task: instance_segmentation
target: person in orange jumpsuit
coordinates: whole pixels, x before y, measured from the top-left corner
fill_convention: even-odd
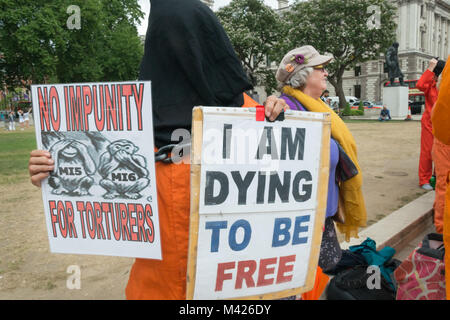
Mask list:
[[[439,61],[434,58],[430,60],[428,69],[425,71],[417,82],[416,87],[420,90],[424,92],[425,98],[425,110],[422,116],[421,123],[421,141],[419,165],[419,185],[426,190],[431,190],[433,189],[429,183],[431,177],[433,172],[432,154],[431,154],[433,143],[433,139],[431,119],[431,111],[437,99],[438,93],[436,86],[437,77],[435,73],[433,72],[438,62]]]
[[[443,233],[445,196],[447,183],[447,175],[450,170],[450,146],[443,143],[438,139],[434,137],[432,151],[432,157],[434,165],[434,169],[436,178],[435,193],[435,201],[433,206],[434,210],[434,223],[436,228],[436,232]],[[439,60],[438,64],[435,69],[435,74],[439,76],[437,85],[438,91],[439,89],[442,76],[440,73],[445,65],[445,61]],[[432,117],[435,110],[433,106]]]
[[[192,110],[194,106],[218,106],[251,107],[258,104],[244,93],[252,87],[223,28],[210,8],[198,0],[151,0],[151,9],[146,37],[145,49],[140,68],[140,80],[152,80],[152,105],[155,142],[156,149],[181,142],[172,139],[172,135],[176,129],[191,130]],[[136,259],[132,267],[126,290],[126,299],[181,300],[186,298],[186,280],[189,233],[190,199],[190,165],[184,162],[171,164],[156,162],[156,176],[162,256],[162,260]],[[52,159],[46,150],[35,150],[30,154],[29,169],[32,184],[38,186],[53,168]],[[283,100],[270,95],[265,102],[265,115],[272,122],[287,106]]]
[[[442,78],[440,86],[440,92],[432,115],[433,133],[434,137],[442,143],[450,147],[450,68],[450,64],[447,63],[442,74]],[[445,265],[446,293],[447,300],[450,300],[450,172],[447,171],[445,203],[444,207],[443,236],[445,251],[444,263]],[[450,55],[449,55],[447,60],[450,59]]]

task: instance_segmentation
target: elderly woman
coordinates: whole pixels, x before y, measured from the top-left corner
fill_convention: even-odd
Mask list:
[[[366,211],[362,191],[362,174],[357,159],[357,151],[355,142],[348,128],[335,112],[319,98],[327,86],[327,78],[328,74],[325,68],[333,57],[321,55],[311,46],[302,46],[287,53],[282,60],[276,74],[280,89],[282,93],[280,97],[285,100],[291,109],[303,111],[320,112],[329,112],[331,116],[330,162],[330,168],[326,216],[319,260],[319,267],[325,271],[333,268],[340,261],[341,253],[335,230],[334,219],[340,231],[345,234],[346,240],[357,236],[358,228],[366,225]],[[340,169],[349,163],[349,158],[354,166],[353,174],[346,176],[347,172]],[[343,158],[347,158],[347,163],[341,163]],[[339,210],[343,214],[337,214]]]

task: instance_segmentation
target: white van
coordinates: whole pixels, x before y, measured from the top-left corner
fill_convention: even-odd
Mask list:
[[[356,101],[356,103],[359,103],[359,99],[353,96],[345,96],[347,102],[351,104],[349,105],[353,105]]]
[[[359,103],[359,99],[353,96],[345,96],[346,101],[351,105],[352,105],[356,102]],[[329,97],[327,98],[331,99],[331,105],[333,106],[335,102],[338,104],[339,104],[339,97],[337,96],[332,96],[334,97]]]

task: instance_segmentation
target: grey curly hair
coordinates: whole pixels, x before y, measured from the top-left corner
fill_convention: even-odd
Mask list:
[[[306,85],[306,81],[309,76],[313,71],[314,69],[311,67],[307,67],[301,69],[293,74],[289,79],[284,82],[278,82],[278,89],[281,90],[285,85],[290,86],[293,88],[303,90]]]

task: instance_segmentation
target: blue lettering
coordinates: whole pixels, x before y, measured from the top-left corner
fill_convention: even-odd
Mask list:
[[[241,220],[238,220],[231,226],[229,236],[229,244],[230,248],[234,251],[240,251],[246,248],[248,245],[251,238],[251,233],[252,231],[249,222],[243,219],[239,219]],[[240,244],[239,245],[236,241],[236,233],[238,228],[243,228],[244,230],[244,238]]]
[[[218,250],[219,245],[220,229],[226,229],[227,227],[227,221],[214,221],[212,222],[206,222],[205,227],[205,229],[210,229],[212,230],[211,241],[211,247],[210,251],[213,252],[217,252]]]
[[[302,226],[301,224],[304,222],[309,222],[310,220],[310,215],[306,215],[304,216],[300,216],[296,217],[295,221],[293,237],[292,244],[293,245],[306,243],[308,239],[308,237],[299,237],[299,234],[303,232],[308,232],[308,226]]]
[[[272,245],[272,247],[278,247],[283,246],[289,243],[290,239],[290,235],[289,230],[291,226],[291,222],[290,218],[276,218],[275,220],[273,236]]]

